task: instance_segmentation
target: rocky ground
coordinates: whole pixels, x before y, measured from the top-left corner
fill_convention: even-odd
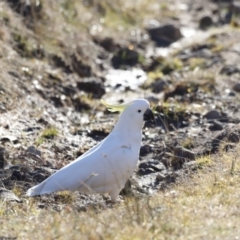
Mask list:
[[[24,204],[24,194],[28,188],[42,181],[54,172],[79,156],[109,134],[117,118],[116,114],[109,113],[100,102],[100,98],[113,103],[119,103],[138,98],[147,98],[155,112],[155,122],[146,123],[143,132],[143,138],[138,168],[121,194],[124,200],[128,195],[137,197],[152,194],[187,178],[201,167],[202,162],[197,160],[203,156],[223,151],[232,151],[240,139],[240,84],[239,80],[240,62],[239,1],[207,1],[203,2],[186,0],[180,2],[172,0],[161,3],[149,2],[146,8],[146,15],[135,16],[133,8],[125,12],[116,5],[107,2],[103,4],[90,1],[62,1],[51,5],[44,1],[11,1],[0,2],[0,113],[0,178],[2,186],[0,193],[0,197]],[[39,208],[53,208],[59,210],[73,195],[63,194],[54,194],[37,198]],[[97,205],[107,202],[99,195],[92,196],[74,193],[74,206],[79,210],[84,210],[89,205]],[[116,23],[113,27],[107,20],[110,15]],[[87,24],[87,13],[94,15]],[[86,15],[79,14],[83,9],[87,10]]]

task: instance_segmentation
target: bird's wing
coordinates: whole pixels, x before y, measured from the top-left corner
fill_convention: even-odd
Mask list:
[[[136,166],[138,158],[138,153],[134,153],[130,147],[123,145],[117,147],[104,149],[98,153],[96,152],[97,161],[95,163],[96,165],[94,171],[96,175],[86,180],[85,184],[95,191],[105,192],[103,189],[111,188],[111,185],[116,185],[122,188],[127,180],[132,174]],[[81,189],[81,184],[78,188]]]
[[[55,173],[43,182],[32,189],[36,193],[35,195],[48,193],[63,190],[69,190],[73,191],[77,189],[86,191],[90,189],[93,191],[100,189],[103,193],[104,188],[108,189],[115,185],[123,185],[132,173],[136,165],[136,162],[138,158],[138,152],[134,151],[130,146],[124,145],[122,141],[116,141],[119,140],[111,136],[108,138],[99,145],[92,149],[82,157],[82,156]]]
[[[85,157],[93,152],[101,146],[104,142],[106,138],[104,139],[96,145],[87,151],[76,159],[67,165],[65,167],[69,165],[73,164],[78,161],[79,161]]]

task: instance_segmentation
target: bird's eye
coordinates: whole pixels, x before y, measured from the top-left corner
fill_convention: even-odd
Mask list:
[[[140,111],[142,110],[138,110],[138,113],[142,112]]]

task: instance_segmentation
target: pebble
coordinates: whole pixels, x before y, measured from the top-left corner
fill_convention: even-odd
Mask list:
[[[174,157],[172,161],[172,166],[176,169],[182,168],[183,163],[195,160],[195,153],[181,146],[178,146],[174,148]]]
[[[11,191],[3,188],[0,188],[0,199],[3,199],[5,201],[15,201],[19,203],[23,202]]]
[[[203,117],[209,120],[212,120],[221,118],[221,115],[219,111],[215,110],[211,110],[207,112]]]
[[[233,90],[237,92],[240,92],[240,83],[236,83],[233,87]]]
[[[41,157],[41,151],[37,149],[33,146],[29,146],[26,151],[28,153],[30,153],[38,156]]]
[[[157,46],[160,47],[166,47],[170,45],[172,43],[182,38],[182,36],[181,32],[179,28],[172,24],[168,24],[166,25],[165,25],[157,27],[152,27],[147,29],[151,39],[156,42]]]
[[[209,130],[214,131],[218,131],[223,129],[223,124],[220,122],[216,120],[213,120],[210,126],[209,125]]]
[[[209,16],[205,16],[201,18],[199,22],[199,28],[203,30],[205,30],[213,25],[213,21],[211,17]]]

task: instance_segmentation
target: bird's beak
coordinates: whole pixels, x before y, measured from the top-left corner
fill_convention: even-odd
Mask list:
[[[145,112],[143,116],[144,116],[144,121],[153,120],[154,120],[154,115],[152,111],[150,111],[152,110],[148,108]]]

